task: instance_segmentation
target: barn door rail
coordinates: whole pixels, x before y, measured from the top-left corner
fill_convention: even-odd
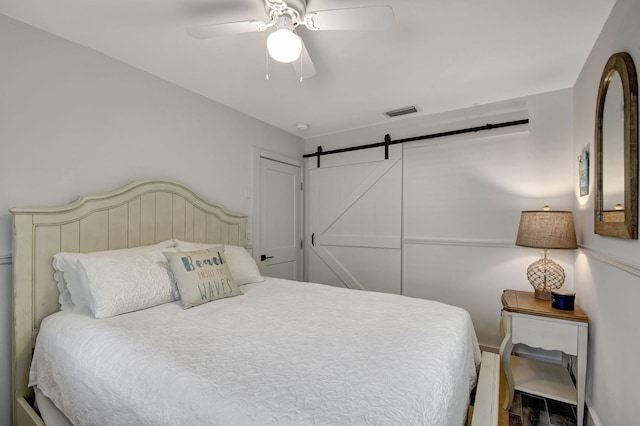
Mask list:
[[[498,123],[442,132],[407,138],[392,140],[389,134],[386,134],[383,142],[379,142],[368,144],[325,151],[323,150],[322,146],[318,146],[316,152],[303,155],[303,158],[317,157],[317,167],[320,168],[320,160],[322,156],[373,148],[385,147],[385,159],[389,159],[389,146],[392,145],[437,138],[494,129],[521,125],[529,123],[529,119],[522,119],[511,121]]]

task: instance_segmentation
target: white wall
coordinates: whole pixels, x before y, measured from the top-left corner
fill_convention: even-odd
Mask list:
[[[637,424],[638,384],[640,380],[640,365],[637,360],[640,352],[640,327],[638,319],[638,304],[640,293],[640,242],[600,236],[593,233],[593,180],[592,176],[590,196],[579,197],[578,184],[576,180],[576,222],[579,244],[588,248],[577,257],[575,267],[575,285],[577,301],[589,316],[589,351],[587,393],[587,401],[594,421],[602,425],[624,425]],[[618,0],[603,30],[574,87],[574,155],[578,156],[583,146],[590,145],[593,154],[593,145],[597,91],[602,71],[610,55],[624,50],[633,57],[636,69],[640,71],[640,3],[636,0]]]
[[[78,195],[108,191],[142,178],[165,177],[187,184],[207,199],[219,202],[234,212],[250,214],[252,202],[244,195],[251,192],[252,145],[300,160],[303,145],[301,139],[98,53],[0,15],[0,208],[0,424],[10,424],[10,371],[11,283],[10,279],[11,215],[6,211],[12,206],[31,207],[65,204],[75,200]]]
[[[499,345],[500,297],[504,289],[532,290],[526,278],[526,267],[539,258],[539,250],[514,246],[521,211],[541,209],[546,203],[556,210],[572,210],[573,202],[572,107],[572,90],[566,89],[493,105],[428,117],[391,121],[387,127],[369,128],[306,140],[306,152],[311,154],[320,144],[324,150],[381,141],[387,131],[395,139],[529,117],[530,126],[470,134],[405,144],[403,153],[404,183],[398,190],[403,192],[403,294],[436,300],[463,307],[470,312],[480,343],[495,348]],[[565,267],[567,274],[566,288],[572,288],[573,251],[553,251],[551,257]]]
[[[12,333],[11,310],[12,295],[11,284],[11,259],[9,254],[5,253],[0,253],[0,424],[11,425],[11,419],[10,415],[12,406],[10,394],[11,382],[11,337]]]

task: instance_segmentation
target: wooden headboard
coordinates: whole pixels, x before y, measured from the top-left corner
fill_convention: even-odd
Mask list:
[[[173,181],[150,179],[136,182],[107,194],[83,196],[73,203],[65,206],[45,208],[14,208],[10,210],[14,217],[13,254],[13,298],[12,387],[14,402],[14,424],[34,424],[33,412],[26,402],[32,398],[34,392],[27,386],[33,348],[41,320],[45,317],[59,310],[57,284],[53,277],[52,256],[59,252],[88,252],[148,245],[174,238],[187,241],[230,244],[244,246],[246,235],[246,216],[231,214],[221,207],[207,202],[183,185]]]

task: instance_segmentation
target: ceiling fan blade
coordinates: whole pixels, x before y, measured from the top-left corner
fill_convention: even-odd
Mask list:
[[[197,39],[205,39],[239,34],[256,31],[259,31],[261,27],[264,28],[265,23],[258,21],[250,20],[252,21],[241,21],[207,25],[188,28],[186,30],[188,34]]]
[[[312,30],[358,30],[362,31],[373,30],[384,30],[390,27],[394,19],[393,9],[386,4],[385,6],[375,6],[355,8],[336,9],[320,11],[310,12],[305,16],[305,25]]]
[[[292,63],[294,69],[301,81],[313,77],[316,73],[315,67],[303,41],[302,48],[300,58]]]

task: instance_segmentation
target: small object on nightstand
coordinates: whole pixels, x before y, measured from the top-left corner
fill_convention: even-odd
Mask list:
[[[575,297],[575,292],[561,289],[551,290],[552,300],[552,307],[556,309],[567,311],[574,311]]]

